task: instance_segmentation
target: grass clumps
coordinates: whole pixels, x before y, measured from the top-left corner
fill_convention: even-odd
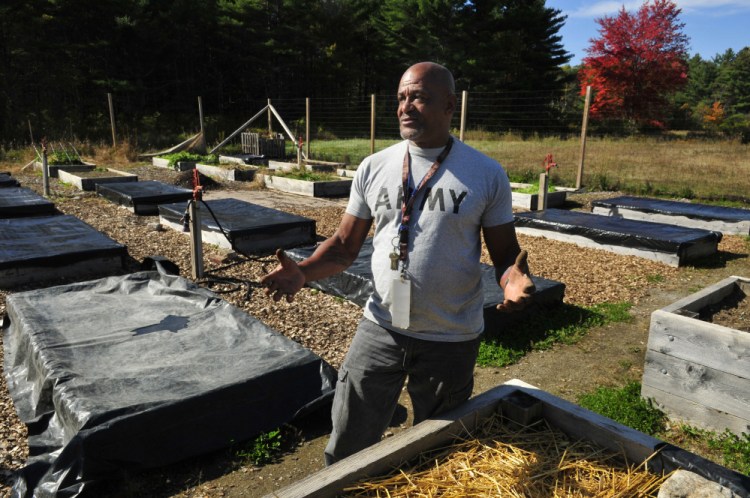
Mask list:
[[[640,397],[641,384],[637,382],[631,382],[622,388],[599,387],[595,392],[580,396],[579,403],[583,407],[612,419],[622,424],[647,434],[654,435],[663,431],[666,426],[666,418],[665,414],[653,406],[650,401]]]
[[[488,366],[501,367],[515,363],[531,350],[546,350],[558,343],[573,344],[582,338],[590,328],[604,325],[608,323],[624,322],[632,319],[629,311],[632,304],[624,303],[602,303],[585,307],[563,304],[544,313],[537,313],[527,316],[522,322],[512,324],[502,331],[489,331],[485,335],[480,346],[477,362],[478,366]]]

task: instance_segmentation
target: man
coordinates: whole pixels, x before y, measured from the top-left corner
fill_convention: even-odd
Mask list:
[[[506,299],[497,309],[510,311],[524,307],[534,291],[525,256],[520,249],[514,230],[510,187],[507,175],[498,163],[450,136],[450,122],[457,105],[453,77],[445,67],[424,61],[407,69],[399,83],[397,116],[403,141],[365,159],[356,172],[347,209],[335,234],[322,243],[309,258],[297,264],[281,251],[276,251],[281,264],[261,281],[275,301],[285,298],[290,302],[305,283],[343,271],[355,260],[374,223],[372,266],[375,290],[365,306],[364,314],[340,371],[332,410],[333,430],[325,452],[326,464],[331,464],[379,441],[392,417],[405,380],[414,407],[414,424],[464,402],[472,393],[474,368],[483,326],[483,298],[479,260],[482,233]]]

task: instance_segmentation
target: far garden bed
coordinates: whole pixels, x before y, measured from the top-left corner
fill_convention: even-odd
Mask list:
[[[512,192],[512,206],[532,210],[537,210],[539,205],[539,199],[538,186],[534,189],[533,184],[521,183],[517,183],[511,182]],[[553,208],[563,206],[566,200],[568,191],[575,190],[570,188],[558,187],[553,187],[551,191],[547,193],[546,208]]]
[[[238,163],[226,164],[217,164],[219,165],[198,163],[197,162],[196,167],[200,173],[215,178],[228,181],[253,181],[259,168],[252,166],[243,165]]]
[[[71,184],[84,191],[94,191],[96,184],[130,182],[134,182],[138,181],[137,175],[110,168],[104,169],[96,169],[85,171],[70,171],[66,169],[58,171],[58,177],[60,181]]]
[[[82,172],[94,170],[97,164],[85,162],[80,162],[78,163],[50,164],[47,165],[49,177],[57,179],[59,170],[64,170],[70,172]],[[36,161],[34,164],[35,169],[42,171],[43,165],[41,161]]]
[[[286,176],[276,175],[263,175],[263,180],[267,188],[277,190],[303,195],[315,197],[345,197],[349,195],[352,183],[351,179],[344,178],[333,175],[321,175],[313,173],[305,174],[295,177],[293,173],[289,172],[284,174]]]
[[[172,169],[176,171],[186,171],[194,169],[196,167],[197,161],[189,161],[185,160],[171,161],[170,159],[162,157],[152,157],[152,163],[154,166]]]

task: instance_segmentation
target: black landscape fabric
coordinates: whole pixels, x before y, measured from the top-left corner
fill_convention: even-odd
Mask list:
[[[367,237],[359,254],[351,266],[344,271],[331,277],[309,283],[310,286],[332,295],[343,298],[363,307],[373,290],[373,275],[371,267],[371,262],[373,250],[372,238]],[[481,269],[484,301],[484,308],[494,310],[495,306],[504,301],[504,294],[502,288],[498,285],[494,267],[480,262]],[[545,305],[551,305],[561,303],[564,295],[565,285],[559,282],[532,275],[532,279],[536,287],[535,303]],[[296,261],[300,261],[312,255],[316,246],[307,246],[285,250],[287,254]]]
[[[515,213],[515,226],[552,231],[565,234],[582,236],[602,244],[618,245],[624,247],[646,249],[659,252],[682,254],[693,245],[707,241],[718,243],[722,237],[722,233],[702,229],[690,228],[667,224],[625,219],[617,217],[598,215],[584,212],[555,209],[548,209],[543,211]]]
[[[251,238],[254,245],[268,249],[315,243],[316,237],[316,224],[315,220],[233,198],[215,199],[200,203],[202,230],[221,233],[222,229],[227,238],[234,244],[241,238]],[[160,217],[174,224],[180,224],[187,208],[187,201],[167,204],[160,204],[158,208]],[[288,243],[275,243],[279,239]]]
[[[20,218],[0,219],[0,270],[30,267],[55,267],[87,260],[93,257],[106,256],[127,256],[127,248],[74,216],[68,215],[57,215]]]
[[[6,218],[32,216],[48,215],[57,213],[54,203],[33,191],[29,189],[21,187],[8,187],[0,189],[0,218]]]
[[[621,196],[609,199],[593,201],[592,206],[610,209],[624,208],[647,213],[655,213],[676,216],[684,216],[689,218],[710,221],[745,221],[750,220],[750,210],[746,209],[709,205],[697,203],[675,201],[628,196]]]
[[[335,386],[335,370],[316,355],[203,288],[183,278],[158,272],[137,273],[9,295],[3,334],[5,377],[19,417],[29,427],[30,458],[13,483],[15,496],[95,496],[96,484],[105,479],[121,477],[125,469],[156,467],[241,442],[283,424],[328,402]]]
[[[0,188],[17,187],[20,185],[19,182],[8,173],[2,172],[0,175]]]
[[[133,208],[136,215],[158,215],[158,205],[188,200],[193,197],[192,190],[164,183],[159,181],[149,180],[150,181],[127,182],[96,184],[96,190],[97,194],[117,204]]]

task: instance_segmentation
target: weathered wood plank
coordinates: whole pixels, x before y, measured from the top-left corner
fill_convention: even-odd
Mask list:
[[[675,314],[657,310],[652,313],[648,342],[648,349],[663,354],[710,367],[747,380],[750,379],[750,333]],[[750,391],[750,382],[745,384],[744,389]]]
[[[726,428],[738,435],[744,432],[750,434],[750,422],[746,419],[721,411],[709,408],[701,404],[684,398],[675,393],[666,392],[650,385],[644,380],[641,390],[641,396],[647,399],[651,399],[655,406],[667,414],[670,419],[686,422],[690,425],[719,432],[723,432]]]
[[[649,349],[646,354],[644,367],[643,384],[665,392],[680,393],[684,398],[711,408],[744,418],[750,415],[750,392],[747,379],[732,375],[698,363],[681,360]]]
[[[680,309],[688,309],[696,312],[705,307],[719,302],[731,294],[737,281],[742,279],[742,277],[732,276],[724,279],[699,291],[660,309],[666,312],[674,312]]]

